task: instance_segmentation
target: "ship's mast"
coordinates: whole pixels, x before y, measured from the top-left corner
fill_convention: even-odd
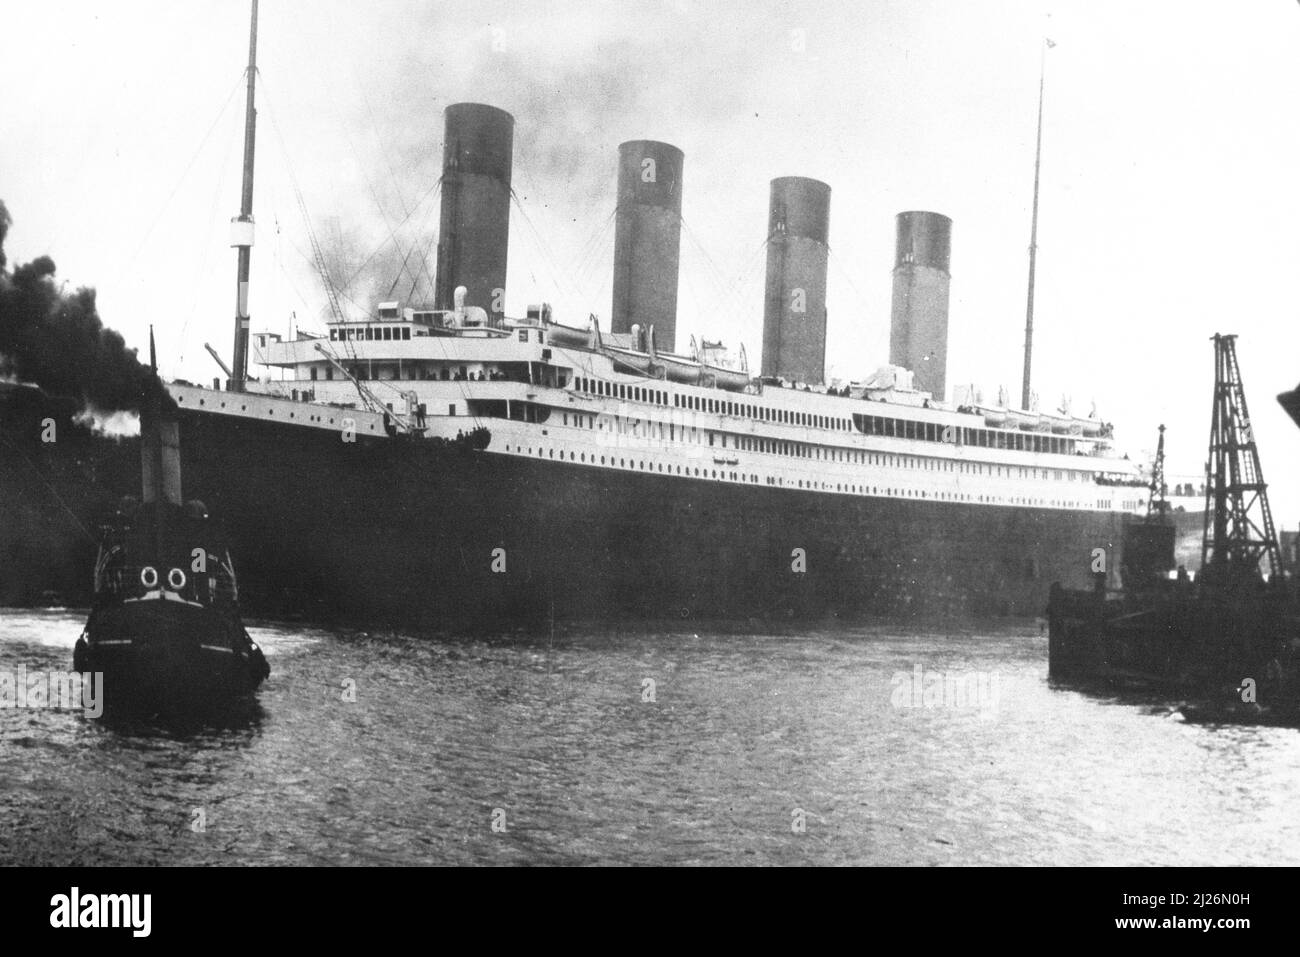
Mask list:
[[[1035,160],[1028,281],[1021,408],[1028,410],[1030,406],[1031,392],[1031,374],[1035,281],[1042,137],[1044,87],[1045,83],[1045,52],[1054,43],[1046,38],[1040,51],[1040,82],[1037,119],[1036,155]]]
[[[232,221],[232,245],[238,249],[237,282],[237,296],[232,371],[229,386],[230,391],[244,391],[247,374],[248,343],[250,322],[248,308],[248,293],[251,253],[254,231],[252,215],[256,111],[254,103],[255,91],[258,0],[252,0],[246,104],[243,173],[240,215]]]

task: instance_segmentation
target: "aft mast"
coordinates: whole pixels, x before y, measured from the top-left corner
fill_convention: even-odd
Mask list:
[[[256,112],[254,102],[255,91],[258,0],[252,0],[246,104],[244,152],[241,207],[239,216],[232,220],[232,245],[238,249],[237,283],[237,296],[232,371],[228,387],[232,391],[244,392],[247,375],[247,362],[250,321],[248,309],[248,293],[251,252],[254,235],[254,226],[252,214]]]
[[[1021,408],[1026,410],[1030,409],[1031,395],[1031,381],[1035,283],[1042,141],[1043,105],[1045,78],[1046,50],[1056,45],[1049,39],[1045,39],[1040,52],[1040,82],[1038,103],[1036,144],[1029,260]]]

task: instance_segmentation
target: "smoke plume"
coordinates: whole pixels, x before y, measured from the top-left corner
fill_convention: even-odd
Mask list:
[[[83,287],[66,294],[55,280],[56,265],[49,256],[41,256],[9,271],[3,246],[12,218],[0,200],[0,374],[35,384],[53,395],[70,397],[104,411],[138,410],[149,388],[158,381],[149,368],[138,360],[136,350],[127,348],[122,335],[104,325],[97,312],[95,290]]]

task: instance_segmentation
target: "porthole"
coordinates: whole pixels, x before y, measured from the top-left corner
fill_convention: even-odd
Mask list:
[[[152,589],[158,585],[158,574],[155,568],[151,566],[145,566],[140,573],[140,580],[142,585],[146,588]]]

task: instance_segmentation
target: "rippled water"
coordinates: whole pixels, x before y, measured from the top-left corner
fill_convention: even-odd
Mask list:
[[[1191,724],[1167,707],[1121,703],[1048,687],[1045,639],[1032,627],[981,635],[904,635],[879,631],[821,632],[804,636],[584,635],[547,641],[441,642],[336,633],[265,623],[252,629],[274,669],[253,710],[209,728],[112,727],[68,711],[0,709],[0,861],[27,864],[732,863],[835,864],[1233,864],[1266,841],[1272,863],[1300,864],[1300,822],[1291,810],[1300,771],[1300,732],[1288,728]],[[84,617],[76,613],[0,611],[0,670],[66,670]],[[979,674],[998,701],[900,706],[918,665],[925,676]],[[347,681],[355,682],[355,702],[342,701]]]

